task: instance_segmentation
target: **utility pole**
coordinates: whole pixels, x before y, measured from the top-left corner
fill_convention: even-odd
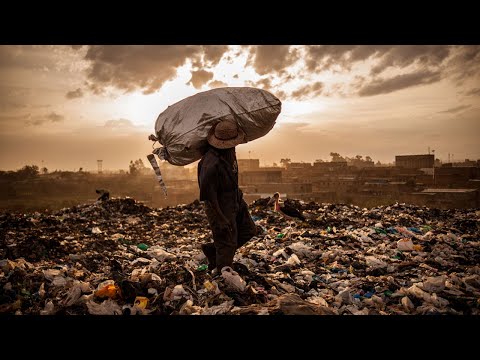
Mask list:
[[[432,170],[433,176],[433,185],[435,186],[436,181],[435,180],[435,156],[434,154],[435,152],[436,151],[432,149],[432,154],[433,152],[434,157],[433,168],[433,172]]]

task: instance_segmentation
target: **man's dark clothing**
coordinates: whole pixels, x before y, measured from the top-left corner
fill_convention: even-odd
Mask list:
[[[206,245],[206,254],[213,254],[213,245],[215,248],[215,257],[209,256],[209,263],[215,265],[220,271],[223,266],[231,266],[236,249],[243,245],[253,237],[256,233],[256,226],[250,216],[248,210],[248,206],[243,199],[243,194],[238,185],[238,170],[236,159],[233,164],[229,164],[219,153],[216,149],[210,148],[198,164],[198,180],[200,191],[200,201],[205,201],[205,210],[210,227],[213,235],[214,243]],[[217,198],[220,209],[229,222],[231,229],[222,226],[212,205],[212,200]]]

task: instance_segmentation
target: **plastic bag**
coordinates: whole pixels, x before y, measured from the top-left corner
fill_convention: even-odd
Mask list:
[[[202,312],[202,315],[217,315],[224,314],[231,310],[233,308],[234,300],[230,300],[223,303],[219,305],[210,307],[205,307]]]
[[[122,310],[118,304],[114,301],[110,299],[108,299],[99,304],[91,300],[87,302],[87,307],[90,314],[95,315],[120,315],[122,314]]]
[[[55,307],[52,301],[50,299],[47,303],[46,301],[45,307],[44,309],[40,311],[40,315],[51,315],[55,314]]]
[[[158,246],[154,246],[152,247],[146,251],[147,254],[161,262],[162,262],[166,260],[171,260],[176,258],[176,256],[166,251],[160,247]]]
[[[423,283],[422,289],[427,292],[434,293],[439,292],[445,289],[445,285],[447,278],[445,275],[441,275],[443,276],[433,277],[428,277]]]
[[[196,94],[180,101],[170,106],[158,116],[155,126],[155,131],[160,144],[164,146],[163,156],[169,163],[180,166],[187,165],[201,158],[207,143],[207,136],[212,127],[217,123],[224,120],[234,120],[245,133],[247,141],[252,141],[265,135],[272,129],[281,109],[281,104],[280,100],[265,90],[248,87],[228,87],[214,89]]]
[[[221,269],[221,272],[222,276],[225,280],[225,284],[234,289],[242,292],[246,289],[246,284],[245,280],[242,279],[238,273],[234,271],[231,267],[226,266]]]

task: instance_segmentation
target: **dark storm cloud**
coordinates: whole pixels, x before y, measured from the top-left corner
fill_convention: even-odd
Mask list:
[[[271,91],[271,93],[281,100],[283,101],[284,100],[288,97],[286,93],[284,91],[280,90],[278,91]]]
[[[441,79],[441,75],[439,71],[433,72],[425,70],[422,70],[417,72],[406,74],[398,75],[388,79],[376,79],[365,85],[361,86],[358,92],[358,96],[370,96],[390,93],[399,90],[414,86],[433,83],[438,81]]]
[[[261,75],[269,74],[273,72],[280,73],[287,67],[295,63],[299,58],[299,54],[297,50],[292,48],[288,45],[262,45],[258,46],[250,46],[250,55],[247,64],[252,65],[256,72]]]
[[[379,63],[373,67],[371,71],[373,75],[377,75],[390,67],[403,68],[415,63],[421,65],[438,66],[450,55],[450,46],[438,45],[433,46],[425,45],[401,45],[397,46],[383,45],[377,45],[373,46],[365,45],[324,45],[322,46],[306,46],[306,63],[308,71],[318,71],[327,70],[335,65],[348,71],[355,62],[365,61],[370,58],[378,59]]]
[[[308,70],[311,72],[327,70],[333,65],[338,65],[342,67],[347,67],[347,54],[357,48],[359,46],[345,45],[320,45],[318,46],[306,46],[306,55],[305,62]],[[356,56],[358,61],[366,59],[376,51],[370,47],[363,47],[363,55],[357,52]]]
[[[480,72],[480,46],[416,45],[398,45],[394,46],[380,45],[371,46],[357,45],[353,46],[345,45],[327,45],[323,46],[305,46],[305,60],[306,68],[311,74],[332,69],[338,71],[349,72],[355,63],[370,59],[374,61],[374,65],[370,68],[370,73],[373,77],[370,83],[363,81],[360,96],[366,96],[391,92],[424,83],[432,83],[444,78],[452,79],[457,81],[457,86],[462,84],[464,80],[478,76]],[[377,77],[389,69],[402,70],[408,74],[397,75],[389,78],[380,79]]]
[[[257,86],[258,86],[266,90],[267,90],[271,89],[272,85],[271,84],[271,78],[265,78],[258,81],[257,82]]]
[[[100,92],[108,86],[112,86],[129,92],[140,88],[146,94],[156,91],[167,81],[172,79],[176,76],[177,68],[183,65],[190,59],[198,66],[206,62],[212,66],[218,63],[224,52],[228,50],[228,46],[193,46],[183,45],[179,46],[173,45],[137,45],[133,46],[117,45],[104,46],[96,45],[90,46],[84,58],[91,63],[87,71],[90,89],[96,92]],[[192,78],[192,83],[198,83]]]
[[[255,82],[253,81],[247,80],[245,83],[247,86],[261,88],[268,91],[269,90],[270,90],[272,86],[271,83],[272,79],[268,77],[259,80]]]
[[[225,82],[217,80],[213,80],[208,83],[208,86],[211,88],[215,88],[226,87],[228,86]]]
[[[214,66],[219,63],[224,54],[228,51],[229,47],[230,46],[224,45],[212,45],[208,46],[203,46],[204,52],[204,59],[205,63],[210,64],[208,65]]]
[[[370,70],[373,75],[378,75],[389,67],[404,68],[415,63],[419,65],[436,67],[440,66],[445,59],[449,56],[451,47],[442,45],[404,45],[392,47],[382,54],[380,52],[381,58],[379,64],[375,66]]]
[[[291,97],[297,100],[301,100],[302,99],[315,97],[321,95],[324,87],[322,82],[315,82],[315,83],[304,86],[299,88],[291,93]]]
[[[468,105],[462,105],[452,108],[448,109],[444,111],[440,111],[439,113],[457,113],[469,108],[473,105],[470,104]]]
[[[480,46],[476,45],[465,45],[458,48],[456,53],[449,62],[447,67],[448,72],[452,74],[457,86],[463,85],[464,81],[474,78],[478,78],[480,74]]]
[[[76,90],[67,92],[66,94],[66,98],[69,99],[73,99],[83,97],[83,92],[81,88],[77,88]]]
[[[199,89],[205,84],[212,79],[214,75],[213,72],[211,72],[204,70],[199,70],[197,71],[193,71],[191,72],[192,76],[190,80],[187,84],[191,84],[197,89]]]

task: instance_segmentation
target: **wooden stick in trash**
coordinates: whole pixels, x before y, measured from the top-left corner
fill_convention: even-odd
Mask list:
[[[157,162],[153,154],[148,154],[147,157],[151,165],[155,172],[156,176],[157,179],[165,195],[165,198],[167,195],[167,190],[161,174],[161,172]]]

